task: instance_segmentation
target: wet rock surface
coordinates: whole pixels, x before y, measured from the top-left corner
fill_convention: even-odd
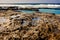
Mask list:
[[[0,40],[60,40],[60,16],[52,14],[46,13],[36,12],[32,14],[28,14],[20,12],[16,12],[11,10],[7,10],[9,11],[1,12],[0,19]]]

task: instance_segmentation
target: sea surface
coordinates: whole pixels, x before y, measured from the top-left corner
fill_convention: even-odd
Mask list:
[[[60,14],[60,8],[55,8],[57,9],[51,8],[53,9],[45,8],[46,9],[42,8],[37,10],[39,10],[39,12],[51,13]],[[20,11],[26,13],[34,13],[36,11],[28,10],[16,10],[19,12]]]
[[[39,9],[40,12],[44,12],[51,13],[60,14],[60,8],[56,9]]]
[[[49,8],[44,8],[46,9],[42,8],[37,10],[39,10],[39,12],[44,12],[51,13],[60,14],[60,8],[51,8],[53,9]],[[42,4],[47,5],[51,4],[52,5],[60,5],[60,3],[15,3],[19,5],[21,4],[24,5],[24,4],[28,5],[26,4],[33,5],[37,5]],[[26,10],[22,10],[22,12],[33,13],[36,11]]]
[[[52,5],[60,5],[60,3],[0,3],[1,4],[7,4],[18,5],[29,5],[27,4],[32,5],[38,5],[42,4],[47,5],[51,4]],[[51,8],[53,9],[48,8],[44,8],[46,9],[42,8],[37,10],[39,10],[39,12],[44,12],[51,13],[60,14],[60,8],[55,8],[57,9]],[[36,11],[28,10],[18,10],[16,11],[21,11],[27,13],[34,13]]]

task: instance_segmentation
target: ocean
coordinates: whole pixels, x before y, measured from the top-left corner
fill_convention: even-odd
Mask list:
[[[44,8],[46,9],[42,8],[37,10],[39,10],[39,12],[44,12],[51,13],[60,14],[60,8]],[[51,4],[52,5],[60,5],[60,3],[15,3],[15,5],[22,5],[20,4],[25,5],[23,4],[29,5],[27,4],[32,5],[37,5],[42,4],[47,5]],[[33,13],[34,13],[34,11],[28,10],[22,10],[22,12]]]
[[[37,10],[39,10],[39,12],[44,12],[51,13],[60,14],[60,8],[55,8],[57,9],[53,8],[52,9],[50,8],[44,8],[46,9],[42,8]],[[41,4],[50,5],[48,4],[55,5],[60,5],[60,3],[0,3],[1,4],[7,4],[18,5],[26,5],[24,4],[29,5],[27,4],[32,5],[37,5]],[[34,13],[36,11],[28,10],[18,10],[16,11],[21,11],[27,13]]]
[[[39,12],[51,13],[60,14],[60,8],[55,8],[57,9],[51,8],[53,9],[45,8],[46,9],[42,8],[37,10],[39,10]],[[36,11],[30,10],[15,10],[19,12],[21,12],[19,11],[26,13],[34,13]]]
[[[39,9],[40,12],[44,12],[51,13],[60,14],[60,8],[56,9],[52,8],[54,9]]]

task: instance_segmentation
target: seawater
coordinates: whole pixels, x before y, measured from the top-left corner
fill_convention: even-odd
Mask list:
[[[28,10],[15,10],[19,12],[30,13],[34,13],[36,11]]]
[[[56,9],[52,8],[54,9],[50,9],[46,8],[47,9],[42,8],[37,10],[39,10],[39,12],[51,13],[60,14],[60,8]],[[36,11],[28,10],[15,10],[19,12],[22,11],[20,12],[30,13],[34,13]]]
[[[40,12],[44,12],[51,13],[60,14],[60,8],[58,9],[39,9]]]

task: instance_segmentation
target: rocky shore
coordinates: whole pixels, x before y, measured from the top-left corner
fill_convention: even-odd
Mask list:
[[[60,16],[56,15],[57,14],[53,14],[47,13],[37,12],[30,14],[29,13],[17,12],[10,10],[6,11],[0,12],[0,40],[60,40]]]

